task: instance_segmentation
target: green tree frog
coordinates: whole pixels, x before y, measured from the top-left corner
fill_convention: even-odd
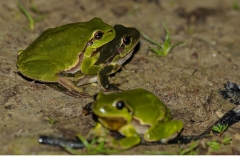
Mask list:
[[[61,26],[55,28],[51,28],[46,30],[23,51],[19,51],[18,56],[17,63],[18,71],[24,76],[37,81],[44,82],[54,83],[58,83],[69,90],[73,91],[82,92],[81,88],[76,86],[75,82],[82,78],[86,74],[91,74],[91,72],[88,58],[96,59],[95,54],[100,47],[114,39],[116,34],[113,26],[109,25],[105,23],[99,18],[94,18],[87,22],[83,22],[73,23]]]
[[[87,137],[90,138],[103,137],[102,140],[109,142],[112,147],[119,149],[127,149],[132,147],[140,143],[142,139],[148,142],[153,142],[160,141],[163,143],[167,143],[171,139],[175,138],[181,131],[183,127],[182,121],[178,120],[171,120],[170,113],[169,109],[158,99],[155,95],[148,91],[143,89],[137,89],[131,90],[105,94],[101,92],[95,96],[95,101],[91,105],[91,109],[93,114],[97,116],[98,120],[96,125],[89,133]],[[105,137],[109,137],[107,130],[116,131],[123,135],[125,137],[119,140],[112,139],[107,141]]]
[[[133,50],[138,42],[140,38],[140,33],[137,29],[129,27],[125,27],[122,25],[115,25],[114,28],[116,32],[116,35],[114,39],[108,43],[103,46],[100,50],[95,56],[94,58],[90,57],[88,57],[89,61],[89,66],[85,65],[84,67],[87,67],[91,72],[93,76],[86,75],[86,76],[78,81],[77,86],[80,86],[87,83],[98,82],[102,88],[106,89],[107,90],[119,90],[114,84],[110,84],[108,78],[109,75],[114,73],[118,71],[122,66],[123,63],[132,56]]]

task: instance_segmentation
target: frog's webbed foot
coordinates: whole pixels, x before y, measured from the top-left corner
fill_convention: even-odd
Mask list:
[[[98,82],[102,87],[103,88],[108,91],[118,91],[120,90],[117,86],[116,84],[113,84],[109,82],[109,78],[108,80],[110,74],[114,73],[113,70],[114,72],[114,67],[116,66],[111,65],[107,65],[109,66],[105,66],[102,70],[101,69],[97,76],[98,80]]]
[[[120,89],[114,84],[108,84],[104,86],[104,90],[105,89],[108,91],[121,91],[121,89]]]
[[[98,81],[100,85],[101,87],[102,85],[102,89],[103,88],[107,91],[120,91],[122,90],[117,87],[118,86],[120,85],[116,84],[113,84],[109,82],[108,77],[109,76],[100,76],[102,77],[98,76]]]

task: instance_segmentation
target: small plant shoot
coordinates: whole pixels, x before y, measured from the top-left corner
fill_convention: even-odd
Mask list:
[[[164,22],[164,27],[166,35],[165,40],[163,44],[159,44],[161,43],[156,42],[150,38],[145,34],[142,31],[141,33],[144,38],[151,43],[157,46],[157,49],[149,46],[149,50],[153,52],[154,53],[155,53],[159,56],[166,57],[171,50],[174,49],[174,48],[184,42],[179,42],[173,45],[171,45],[171,43],[170,34],[168,29],[165,23]]]

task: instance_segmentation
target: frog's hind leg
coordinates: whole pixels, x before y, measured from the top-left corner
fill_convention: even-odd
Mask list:
[[[58,77],[57,82],[66,88],[70,91],[72,92],[76,92],[81,93],[85,91],[80,87],[79,86],[81,85],[77,85],[79,80],[84,79],[85,75],[80,71],[75,72],[77,73],[59,72],[61,73],[57,74]]]
[[[82,97],[89,98],[93,97],[93,96],[86,93],[80,93],[75,91],[71,91],[65,87],[58,83],[47,83],[46,85],[54,89],[55,90],[68,95],[76,98],[80,98]]]
[[[149,142],[153,142],[158,141],[160,140],[163,143],[167,143],[167,141],[176,137],[181,131],[183,127],[183,125],[182,121],[176,120],[171,120],[173,121],[159,122],[155,125],[149,128],[149,129],[144,135],[144,139]]]
[[[55,73],[61,72],[58,69],[64,67],[60,65],[64,65],[62,63],[54,62],[52,62],[48,60],[33,60],[31,61],[23,62],[19,65],[18,66],[18,70],[22,75],[31,79],[36,80],[42,82],[57,82],[57,77]]]
[[[81,93],[85,91],[80,87],[77,87],[73,81],[67,77],[58,77],[58,80],[57,80],[59,84],[60,84],[64,87],[68,89],[69,91],[74,92],[76,92],[74,91]]]
[[[77,83],[76,82],[76,86],[79,86],[87,84],[96,83],[98,81],[97,76],[84,76],[83,78],[79,79]]]

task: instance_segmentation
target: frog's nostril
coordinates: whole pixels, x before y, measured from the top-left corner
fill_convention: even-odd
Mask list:
[[[110,32],[113,32],[113,30],[110,30],[106,33]]]
[[[108,107],[104,106],[101,108],[100,109],[101,114],[102,113],[106,113],[106,108]]]

